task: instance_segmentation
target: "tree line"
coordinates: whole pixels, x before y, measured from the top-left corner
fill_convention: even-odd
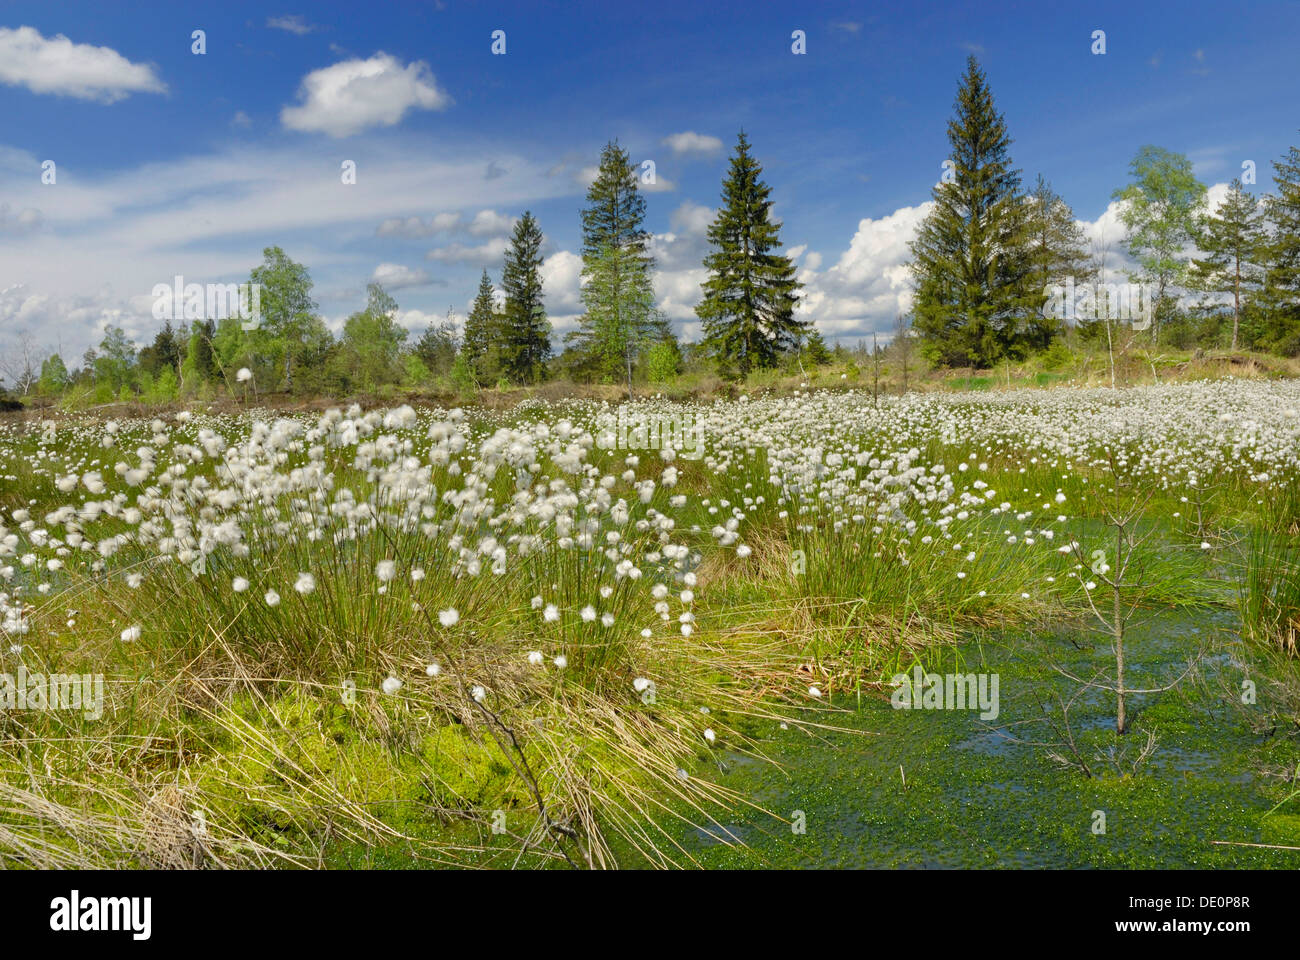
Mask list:
[[[605,145],[582,212],[582,317],[555,354],[541,278],[543,235],[538,219],[528,210],[514,224],[497,288],[486,270],[460,332],[451,312],[413,341],[398,319],[399,305],[380,282],[369,283],[365,308],[349,316],[336,337],[318,313],[309,270],[276,246],[267,248],[248,280],[260,285],[260,321],[252,330],[237,316],[164,323],[151,344],[138,349],[120,326],[107,325],[101,344],[86,351],[78,368],[70,369],[58,352],[46,352],[37,364],[30,348],[9,375],[20,393],[58,394],[75,391],[99,402],[140,398],[156,402],[225,388],[233,392],[280,390],[304,394],[370,391],[393,385],[416,387],[441,382],[463,393],[480,387],[534,384],[551,377],[606,383],[668,382],[687,365],[713,368],[736,378],[795,355],[826,364],[831,355],[819,333],[793,316],[799,287],[770,215],[770,189],[742,131],[723,186],[723,203],[709,230],[708,277],[698,309],[705,335],[698,344],[681,344],[655,302],[653,258],[637,170],[617,140]]]
[[[17,393],[78,393],[100,402],[137,398],[160,401],[224,389],[332,395],[439,384],[463,393],[487,386],[529,385],[551,378],[620,384],[667,383],[688,367],[740,380],[757,371],[829,363],[833,353],[814,324],[796,315],[801,287],[772,215],[771,190],[742,130],[722,182],[721,203],[707,231],[706,277],[696,311],[704,334],[698,343],[680,343],[654,300],[654,259],[637,169],[616,140],[604,146],[582,210],[582,316],[555,353],[541,275],[544,234],[530,210],[514,223],[497,287],[486,269],[461,331],[452,312],[413,338],[398,321],[399,305],[381,283],[369,283],[365,307],[349,316],[336,337],[318,313],[309,270],[273,245],[248,277],[261,287],[261,322],[250,330],[236,317],[167,321],[150,344],[138,349],[120,327],[110,325],[73,370],[58,353],[33,349],[30,338],[1,370]],[[1010,159],[1011,137],[977,59],[969,58],[946,133],[952,151],[932,192],[933,205],[910,246],[914,296],[910,313],[898,316],[891,339],[913,341],[931,365],[984,368],[1058,348],[1067,336],[1110,343],[1139,329],[1152,345],[1246,347],[1293,355],[1300,353],[1300,148],[1273,164],[1275,191],[1258,200],[1238,178],[1213,212],[1186,156],[1153,146],[1142,146],[1130,165],[1132,181],[1117,190],[1124,245],[1136,268],[1128,277],[1151,290],[1151,323],[1124,331],[1106,309],[1062,313],[1049,291],[1063,283],[1103,287],[1112,274],[1109,236],[1089,242],[1069,205],[1040,174],[1029,188]],[[859,345],[858,360],[883,349]]]

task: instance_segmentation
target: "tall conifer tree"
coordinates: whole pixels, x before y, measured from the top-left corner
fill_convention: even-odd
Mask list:
[[[500,336],[493,286],[486,269],[482,273],[477,294],[466,320],[462,348],[465,358],[476,378],[480,380],[494,376],[498,372],[494,365],[497,343]]]
[[[527,210],[515,226],[503,270],[502,285],[506,298],[504,314],[501,318],[500,355],[503,374],[516,383],[536,383],[545,376],[545,365],[551,354],[550,336],[551,326],[545,312],[540,271],[543,236],[536,219]]]
[[[935,204],[911,245],[915,294],[913,323],[930,358],[941,363],[989,366],[1006,355],[1019,355],[1029,346],[1025,322],[1042,302],[1041,286],[1035,291],[1032,256],[1028,239],[1030,231],[1029,205],[1024,202],[1019,171],[1013,168],[1009,152],[1011,142],[1003,116],[996,110],[987,79],[975,58],[970,56],[955,102],[955,114],[946,131],[952,150],[951,165],[931,193]]]
[[[781,353],[799,348],[807,325],[793,316],[800,284],[795,278],[795,267],[790,258],[778,252],[783,245],[771,216],[771,188],[759,178],[763,169],[750,152],[750,144],[742,130],[723,185],[722,204],[707,234],[712,250],[703,263],[710,274],[703,284],[704,298],[695,310],[703,323],[706,344],[722,370],[745,376],[751,369],[773,367]]]
[[[643,229],[646,202],[639,192],[637,176],[628,154],[613,140],[602,151],[598,173],[587,193],[587,207],[582,211],[584,284],[580,295],[586,309],[577,331],[569,338],[577,342],[594,372],[607,378],[628,371],[630,391],[630,370],[654,316],[651,277],[653,259],[648,253],[649,234]]]
[[[1240,179],[1234,179],[1227,195],[1211,216],[1206,218],[1196,244],[1207,256],[1193,262],[1191,268],[1191,283],[1199,289],[1233,296],[1233,318],[1231,348],[1238,349],[1243,308],[1249,307],[1263,278],[1259,261],[1263,251],[1263,228],[1258,201],[1244,190]]]
[[[1046,288],[1063,283],[1066,277],[1073,277],[1076,283],[1089,282],[1094,273],[1085,235],[1068,203],[1055,192],[1043,176],[1039,175],[1034,188],[1027,198],[1030,227],[1028,241],[1032,268],[1031,293],[1036,290],[1043,299],[1047,299]],[[1027,323],[1025,331],[1029,348],[1039,350],[1046,349],[1063,327],[1065,318],[1048,315],[1041,303]]]
[[[1264,200],[1271,233],[1268,249],[1268,267],[1265,295],[1270,320],[1265,335],[1266,346],[1287,354],[1300,353],[1300,148],[1292,146],[1284,158],[1274,163],[1276,191]]]

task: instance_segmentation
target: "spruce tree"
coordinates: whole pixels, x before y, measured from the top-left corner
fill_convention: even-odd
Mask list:
[[[1034,188],[1027,198],[1030,228],[1028,239],[1031,268],[1030,292],[1036,291],[1045,299],[1049,297],[1049,288],[1072,276],[1077,284],[1090,281],[1094,273],[1085,235],[1071,208],[1040,174]],[[1028,319],[1025,332],[1028,345],[1033,350],[1046,350],[1064,326],[1064,318],[1047,315],[1042,304]]]
[[[516,224],[503,268],[502,285],[506,298],[504,314],[501,318],[500,353],[502,373],[515,383],[537,383],[545,375],[545,365],[551,354],[550,337],[551,327],[545,312],[540,272],[543,235],[535,218],[527,211]]]
[[[1212,216],[1206,219],[1197,241],[1197,247],[1207,255],[1193,262],[1191,268],[1191,282],[1197,288],[1211,293],[1230,294],[1233,300],[1232,350],[1238,349],[1243,304],[1248,307],[1263,278],[1263,272],[1259,264],[1264,234],[1258,201],[1244,190],[1240,178],[1231,182],[1228,194]]]
[[[500,333],[493,286],[486,269],[482,273],[478,290],[465,324],[462,347],[462,351],[472,373],[479,382],[490,379],[498,373],[494,361]]]
[[[616,141],[610,141],[602,151],[597,174],[586,195],[587,206],[581,213],[583,236],[582,254],[585,259],[599,255],[604,247],[629,248],[648,263],[650,259],[647,253],[649,234],[643,229],[646,201],[638,190],[636,172],[628,153],[619,147]]]
[[[807,325],[793,316],[800,284],[795,278],[795,267],[790,258],[778,252],[782,245],[776,224],[771,221],[771,188],[759,178],[763,169],[750,152],[750,144],[742,130],[722,189],[722,204],[707,234],[712,250],[703,262],[709,274],[703,284],[704,298],[695,310],[703,322],[705,343],[721,369],[744,377],[752,369],[773,367],[782,352],[798,349]]]
[[[411,350],[432,376],[443,376],[449,373],[458,352],[453,310],[449,308],[445,319],[441,323],[429,322],[424,332]]]
[[[911,245],[914,286],[914,325],[931,360],[949,364],[989,366],[1004,356],[1022,354],[1029,343],[1024,323],[1042,303],[1041,287],[1033,290],[1033,267],[1029,241],[1029,205],[1023,201],[1019,171],[1013,168],[1009,152],[1011,142],[1003,116],[996,110],[987,79],[974,56],[969,58],[946,133],[951,146],[951,176],[946,175],[932,190],[934,206]]]
[[[1268,266],[1264,298],[1270,316],[1264,340],[1270,348],[1289,355],[1300,352],[1300,148],[1292,146],[1285,157],[1274,163],[1276,192],[1264,199],[1271,235],[1267,248]]]
[[[802,348],[803,358],[816,366],[828,365],[833,361],[833,357],[820,332],[814,327],[810,327],[806,334]]]
[[[649,235],[643,228],[646,202],[638,192],[636,171],[627,153],[613,140],[602,151],[597,175],[587,192],[587,207],[582,211],[583,247],[583,283],[581,297],[586,309],[577,331],[568,338],[576,342],[588,368],[598,377],[607,379],[629,370],[649,314],[643,304],[654,301],[650,277],[653,261],[647,252]]]
[[[580,294],[587,310],[578,339],[593,371],[604,379],[625,375],[630,397],[632,390],[632,370],[639,357],[662,332],[663,318],[654,305],[654,292],[648,272],[639,268],[636,250],[630,245],[619,247],[607,245],[590,258],[584,270],[587,280]]]

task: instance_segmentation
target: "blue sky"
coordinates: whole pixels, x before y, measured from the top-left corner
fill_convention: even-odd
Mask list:
[[[1014,139],[1013,158],[1029,182],[1041,171],[1066,198],[1093,238],[1121,244],[1109,199],[1138,147],[1149,142],[1190,155],[1203,182],[1221,186],[1254,160],[1260,194],[1270,188],[1271,165],[1299,136],[1300,3],[918,4],[886,9],[877,4],[676,3],[630,4],[320,3],[287,7],[259,4],[47,3],[0,4],[0,349],[10,349],[22,333],[75,357],[112,321],[142,341],[152,336],[151,288],[179,273],[192,283],[241,279],[272,243],[311,267],[321,311],[334,327],[363,303],[366,280],[387,279],[413,331],[450,308],[463,315],[484,265],[497,280],[509,219],[531,208],[547,234],[547,303],[558,333],[572,326],[578,313],[579,217],[587,177],[605,140],[617,137],[636,161],[654,160],[657,183],[648,194],[648,227],[655,235],[660,306],[690,338],[704,238],[736,131],[744,127],[766,169],[786,240],[807,286],[806,312],[830,339],[852,340],[888,329],[907,302],[906,247],[946,157],[945,127],[967,53],[980,57]],[[491,54],[491,33],[506,32],[506,54]],[[1091,53],[1093,30],[1106,32],[1106,54]],[[355,162],[357,183],[340,183],[340,165]],[[195,29],[205,30],[206,54],[190,52]],[[806,54],[791,53],[795,29],[806,31]],[[45,160],[56,161],[56,183],[40,182]]]

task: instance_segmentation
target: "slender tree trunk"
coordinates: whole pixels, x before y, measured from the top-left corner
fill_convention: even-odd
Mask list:
[[[1231,349],[1236,352],[1238,345],[1238,339],[1240,304],[1240,256],[1238,255],[1235,262],[1236,268],[1234,283],[1234,310],[1232,340]]]
[[[1112,390],[1116,389],[1115,369],[1111,317],[1107,315],[1104,319],[1106,327],[1110,376]],[[1097,276],[1099,283],[1104,284],[1105,280],[1106,264],[1108,249],[1104,231],[1100,247],[1100,264]]]
[[[1111,322],[1109,318],[1104,321],[1106,325],[1111,386],[1113,390],[1116,389],[1115,369]]]
[[[879,370],[880,360],[876,335],[873,331],[873,405],[878,407],[879,387]]]
[[[1163,316],[1163,310],[1166,299],[1166,293],[1169,281],[1168,277],[1161,277],[1159,283],[1153,328],[1154,333],[1153,340],[1153,346],[1159,346],[1159,338]]]
[[[1114,636],[1117,672],[1117,734],[1123,735],[1126,731],[1126,713],[1124,671],[1124,620],[1122,614],[1122,608],[1120,580],[1124,563],[1123,547],[1124,543],[1124,529],[1121,525],[1117,530],[1117,544],[1115,573],[1113,591],[1113,632]]]

